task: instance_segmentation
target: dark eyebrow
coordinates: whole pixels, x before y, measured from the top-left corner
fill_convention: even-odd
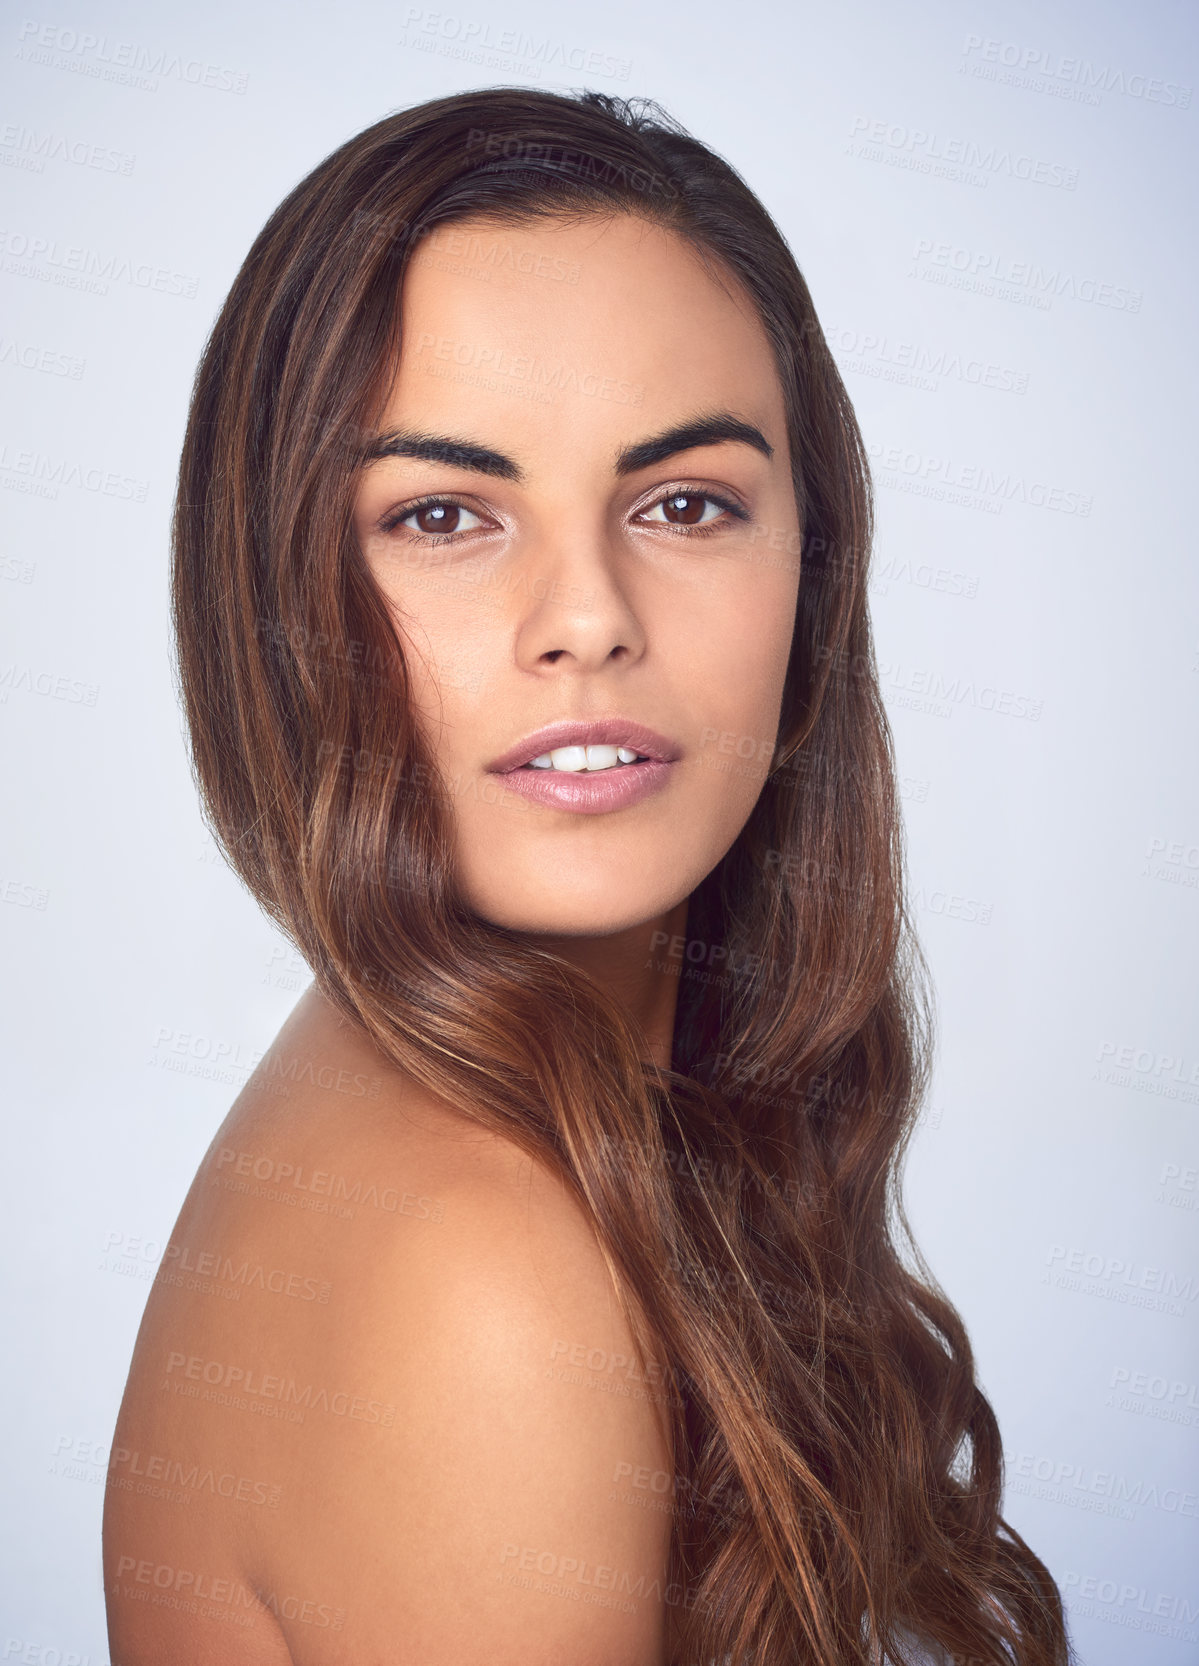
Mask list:
[[[397,430],[379,436],[367,444],[360,456],[363,463],[394,456],[446,464],[513,481],[524,479],[522,470],[512,459],[488,447],[463,439]]]
[[[679,424],[654,437],[624,448],[618,454],[615,467],[617,475],[624,475],[651,466],[685,450],[723,442],[738,442],[752,446],[769,459],[773,457],[773,448],[759,429],[729,413],[715,413]]]
[[[653,465],[683,451],[707,445],[729,442],[749,444],[769,459],[773,457],[773,448],[759,429],[729,413],[716,413],[675,425],[660,434],[621,449],[614,465],[619,477]],[[462,468],[519,483],[525,476],[516,461],[489,447],[464,439],[400,430],[380,435],[368,443],[361,453],[361,462],[367,463],[389,457],[404,457]]]

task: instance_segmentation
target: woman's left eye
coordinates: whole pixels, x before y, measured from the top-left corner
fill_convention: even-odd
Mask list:
[[[655,502],[640,518],[674,526],[695,526],[709,523],[725,512],[744,519],[744,512],[731,502],[708,494],[692,491],[677,491]],[[664,513],[659,517],[655,513],[658,509]]]

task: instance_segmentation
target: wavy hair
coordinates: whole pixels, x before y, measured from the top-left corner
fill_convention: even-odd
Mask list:
[[[220,312],[197,371],[181,464],[173,530],[172,604],[177,676],[205,818],[236,872],[307,961],[322,992],[409,1076],[561,1174],[592,1221],[645,1359],[666,1362],[675,1477],[669,1576],[683,1592],[672,1659],[772,1666],[908,1663],[912,1633],[973,1666],[1060,1666],[1070,1659],[1059,1593],[1046,1567],[1000,1515],[1003,1449],[961,1319],[922,1263],[903,1212],[899,1171],[927,1080],[931,1027],[926,975],[908,916],[891,736],[879,694],[865,592],[872,526],[869,470],[856,420],[796,262],[771,218],[738,174],[650,101],[500,88],[436,99],[385,118],[342,145],[292,189],[257,237]],[[467,216],[502,222],[628,212],[671,230],[748,292],[769,338],[784,393],[802,545],[802,573],[773,768],[739,838],[691,897],[670,1069],[642,1061],[642,1040],[613,996],[559,956],[473,914],[457,894],[451,857],[453,798],[413,719],[405,654],[351,528],[354,482],[399,360],[399,284],[423,235]]]

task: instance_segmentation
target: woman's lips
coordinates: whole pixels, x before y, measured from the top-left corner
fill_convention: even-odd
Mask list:
[[[545,807],[581,814],[603,814],[637,804],[666,788],[683,748],[656,731],[627,717],[610,716],[585,719],[561,719],[529,734],[488,765],[488,772],[498,778],[506,789]],[[592,747],[624,749],[638,755],[634,762],[615,762],[604,768],[580,769],[534,767],[532,760],[568,748],[574,750]]]
[[[631,806],[663,790],[668,783],[675,768],[674,762],[645,758],[633,763],[617,765],[601,770],[563,771],[525,766],[509,770],[499,775],[503,788],[551,808],[582,814],[601,814]]]
[[[531,733],[492,761],[486,768],[492,773],[508,773],[538,757],[559,748],[581,745],[624,746],[655,761],[672,762],[681,755],[681,748],[651,728],[627,718],[614,716],[588,719],[564,719],[547,725]]]

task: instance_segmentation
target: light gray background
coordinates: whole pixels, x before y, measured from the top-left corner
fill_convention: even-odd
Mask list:
[[[98,1538],[107,1448],[153,1266],[210,1135],[309,978],[218,860],[198,818],[168,669],[167,520],[191,377],[210,323],[253,237],[286,190],[339,142],[395,108],[462,88],[510,83],[651,95],[735,164],[777,217],[808,279],[877,460],[880,535],[872,604],[903,779],[919,923],[939,989],[942,1043],[934,1092],[907,1170],[911,1215],[930,1263],[965,1317],[1009,1453],[1007,1512],[1069,1592],[1074,1637],[1087,1666],[1179,1666],[1199,1659],[1195,1441],[1199,1058],[1193,1015],[1199,819],[1185,745],[1199,683],[1193,519],[1195,12],[1185,5],[851,4],[630,0],[565,12],[550,0],[464,0],[461,13],[372,1],[193,7],[101,2],[9,12],[0,30],[3,76],[0,381],[3,390],[0,702],[13,804],[0,855],[10,1127],[6,1155],[5,1547],[0,1562],[0,1660],[106,1662]]]

